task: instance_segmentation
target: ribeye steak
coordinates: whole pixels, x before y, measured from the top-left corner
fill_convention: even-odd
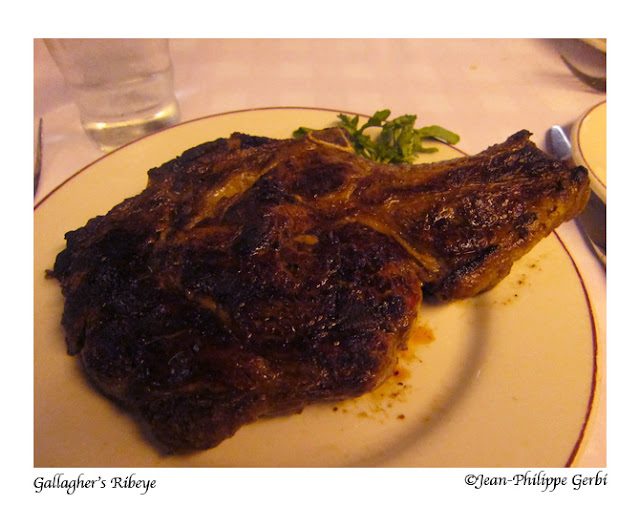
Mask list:
[[[578,215],[590,195],[586,170],[549,157],[531,143],[525,130],[477,155],[427,165],[389,165],[372,162],[353,153],[342,129],[315,130],[302,140],[278,140],[235,133],[231,137],[199,145],[150,172],[145,190],[66,235],[67,248],[60,252],[49,275],[59,280],[66,300],[62,319],[69,354],[80,356],[88,376],[102,392],[140,415],[163,450],[176,453],[213,448],[241,427],[261,417],[300,412],[309,403],[358,396],[379,386],[394,370],[397,351],[404,348],[423,296],[445,300],[472,296],[491,287],[508,274],[512,264],[561,223]]]

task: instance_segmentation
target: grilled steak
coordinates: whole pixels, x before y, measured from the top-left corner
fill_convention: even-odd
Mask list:
[[[397,350],[404,348],[423,296],[444,300],[472,296],[493,286],[509,272],[512,263],[563,222],[579,214],[589,195],[587,171],[550,158],[529,141],[525,130],[475,156],[426,165],[384,165],[354,155],[341,128],[313,131],[303,140],[277,140],[240,134],[200,145],[150,172],[147,189],[66,235],[67,247],[58,256],[50,275],[60,281],[65,299],[63,322],[69,354],[80,355],[89,378],[107,395],[140,415],[163,450],[176,453],[212,448],[243,426],[261,417],[300,412],[309,403],[358,396],[379,386],[394,371]]]

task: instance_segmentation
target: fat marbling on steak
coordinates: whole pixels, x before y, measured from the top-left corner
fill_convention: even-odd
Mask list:
[[[138,413],[163,451],[178,453],[213,448],[244,425],[263,417],[300,412],[308,403],[356,397],[377,387],[392,374],[398,349],[404,349],[423,296],[445,300],[468,297],[490,288],[507,275],[513,263],[564,221],[575,217],[588,201],[589,189],[587,170],[551,158],[535,147],[525,130],[475,156],[422,165],[385,165],[354,155],[342,129],[334,128],[312,132],[301,140],[277,140],[240,134],[200,145],[148,173],[147,189],[65,236],[67,243],[49,274],[60,282],[65,299],[63,322],[69,355],[80,355],[88,377],[106,395]]]

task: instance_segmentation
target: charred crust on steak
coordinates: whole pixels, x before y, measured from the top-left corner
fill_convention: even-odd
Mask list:
[[[358,396],[377,387],[390,376],[416,317],[423,295],[443,301],[472,296],[490,288],[508,274],[512,264],[561,223],[578,215],[590,196],[586,170],[549,157],[529,142],[530,133],[524,130],[477,155],[426,165],[387,165],[369,161],[353,153],[342,128],[313,131],[303,140],[277,140],[238,133],[191,148],[179,157],[149,171],[147,188],[65,236],[67,243],[48,275],[59,280],[66,301],[62,317],[69,355],[79,355],[89,378],[100,390],[141,416],[160,447],[173,454],[215,447],[244,425],[263,417],[300,412],[307,404]]]

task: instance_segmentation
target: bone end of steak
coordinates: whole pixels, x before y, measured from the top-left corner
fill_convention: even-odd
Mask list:
[[[534,147],[525,130],[477,155],[428,165],[388,165],[372,162],[353,153],[341,128],[313,132],[301,140],[278,140],[238,134],[194,147],[177,158],[149,171],[149,185],[138,195],[124,201],[105,214],[66,234],[67,247],[59,254],[50,275],[59,281],[65,300],[63,319],[69,355],[79,355],[90,380],[105,394],[140,415],[161,449],[178,454],[215,447],[243,426],[261,418],[300,412],[307,404],[356,397],[379,386],[394,372],[398,350],[405,348],[423,296],[445,300],[472,296],[495,285],[509,272],[511,265],[562,222],[575,217],[585,205],[590,191],[586,170],[552,159]]]
[[[577,216],[585,206],[590,194],[587,171],[566,161],[556,160],[540,150],[529,139],[530,133],[523,129],[500,144],[496,144],[478,155],[419,166],[403,166],[396,170],[377,166],[355,192],[363,204],[384,210],[377,218],[402,238],[421,265],[420,276],[424,284],[425,294],[444,301],[474,296],[493,287],[510,272],[512,264],[561,224]]]

